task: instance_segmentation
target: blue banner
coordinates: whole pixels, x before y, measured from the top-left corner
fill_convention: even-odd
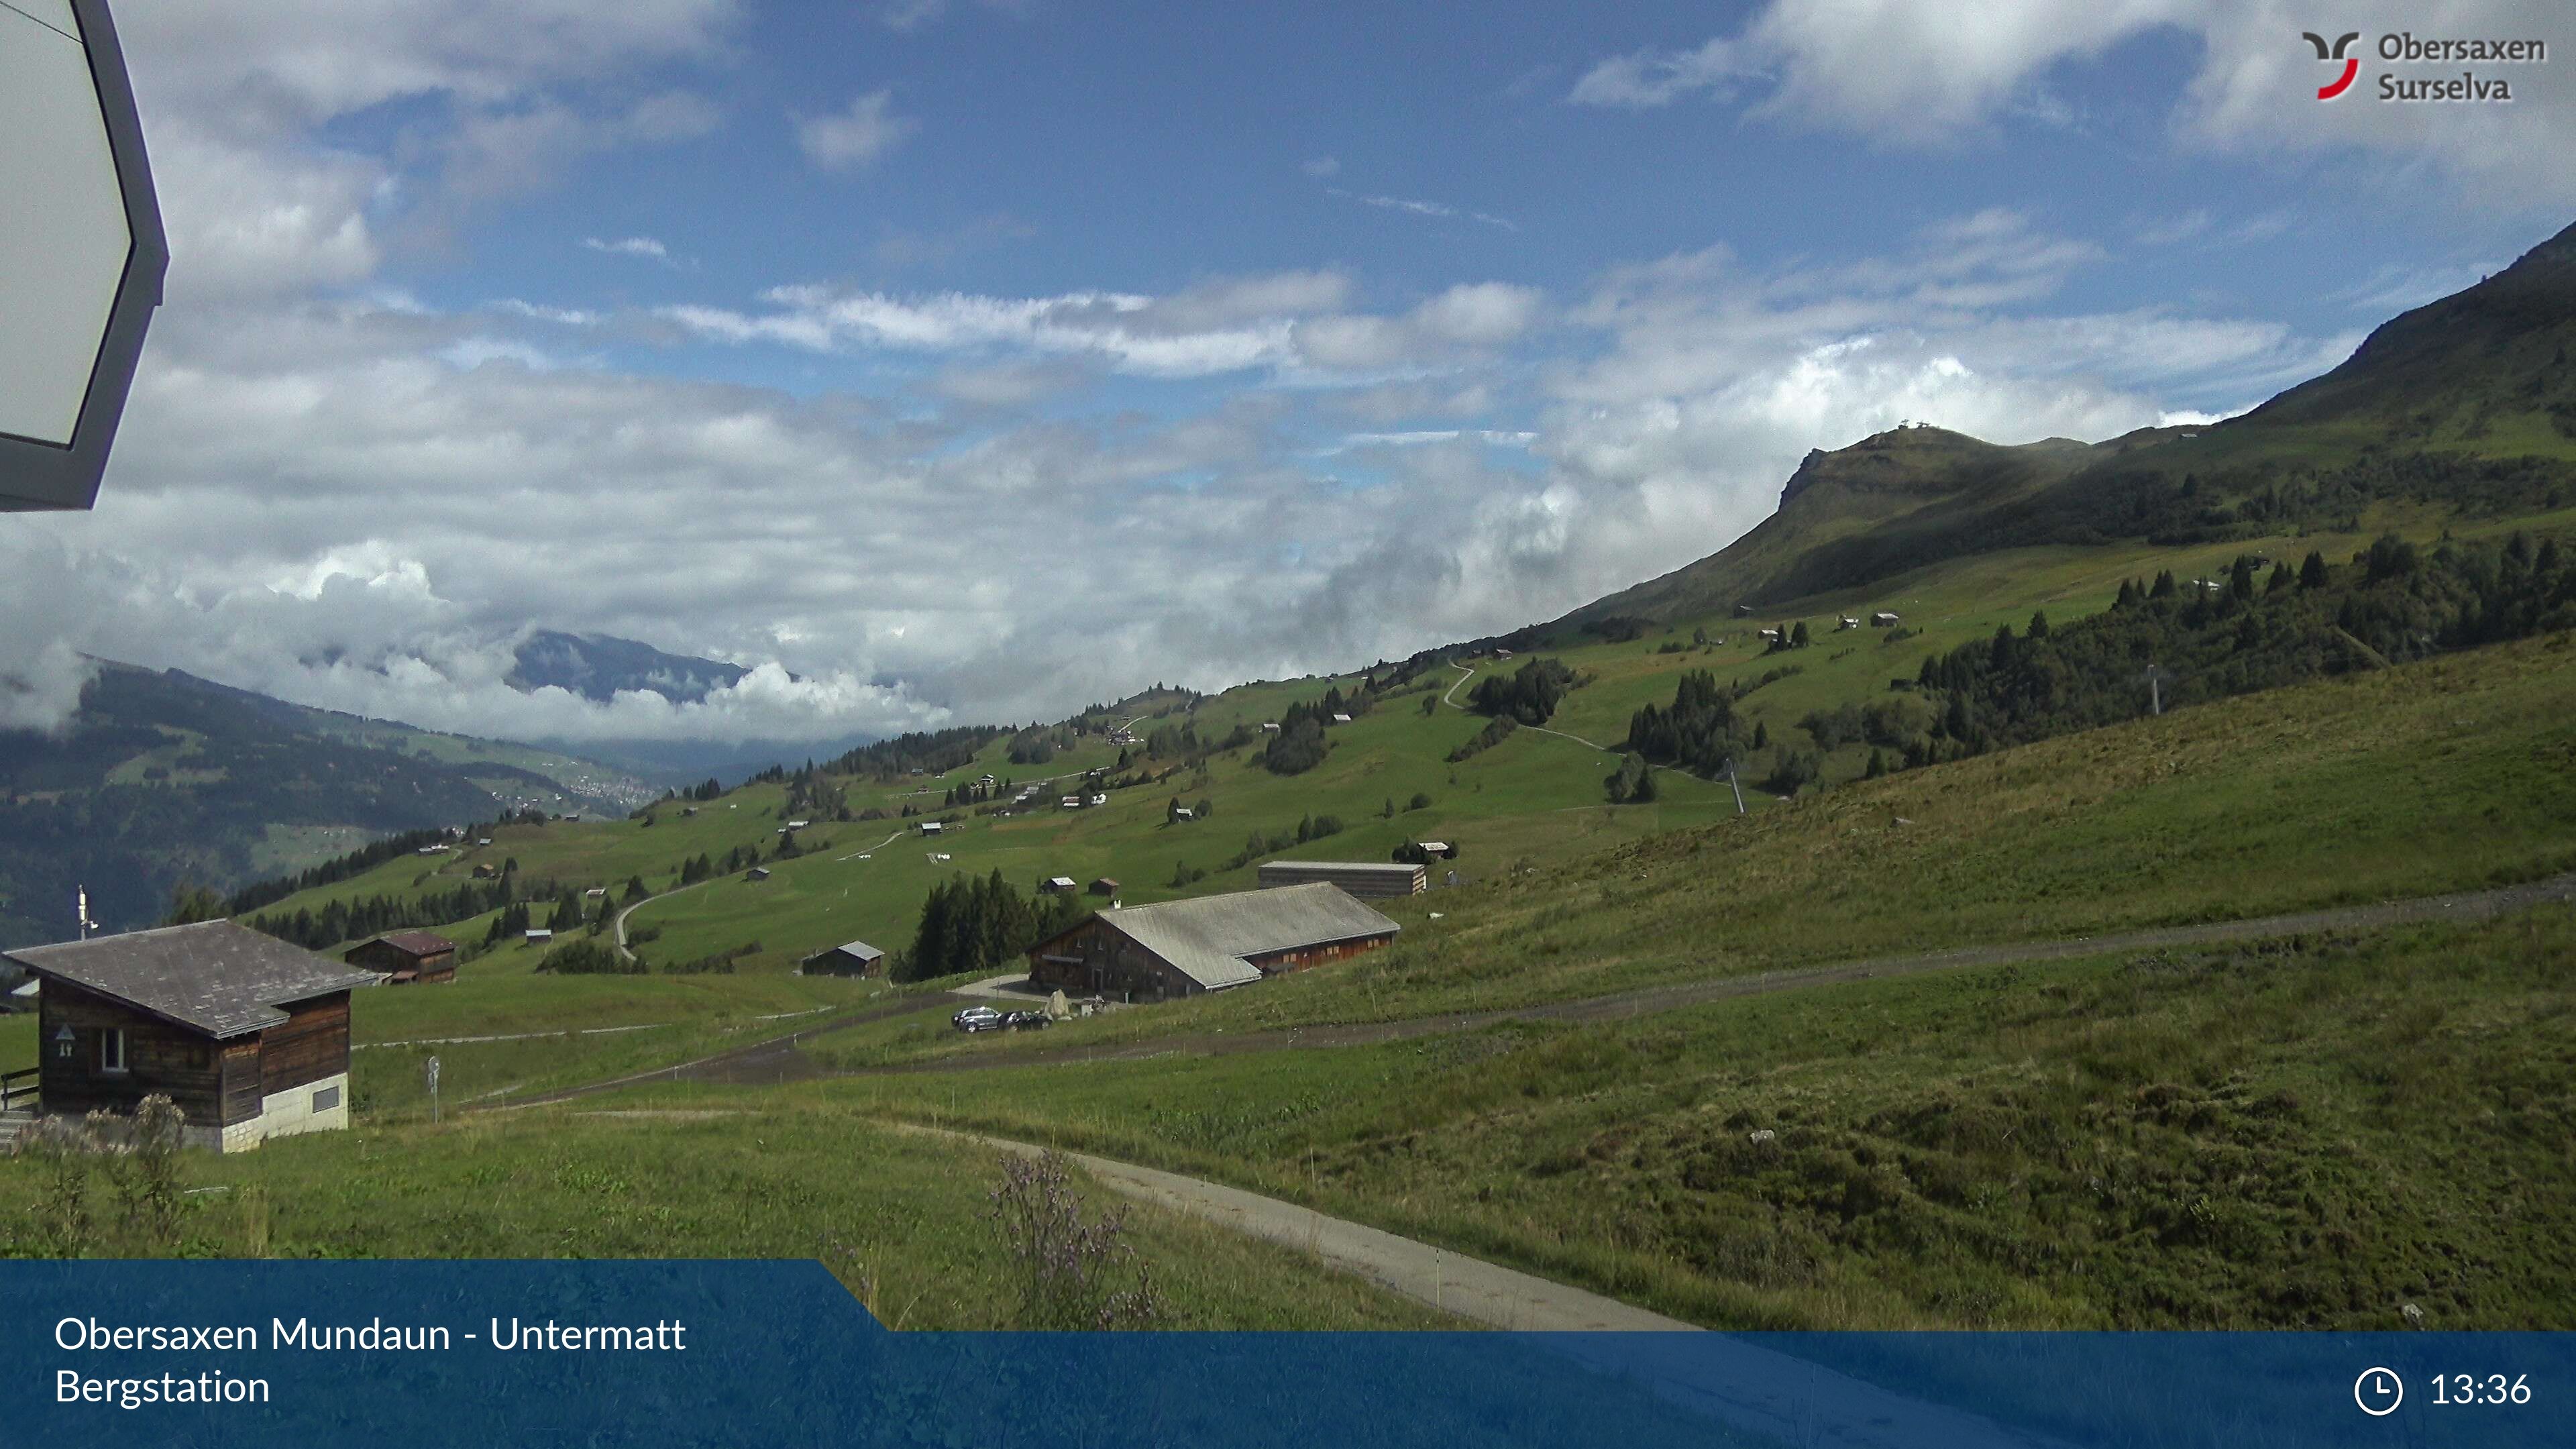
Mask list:
[[[504,1449],[507,1445],[1007,1446],[1672,1445],[2019,1446],[2531,1446],[2576,1444],[2576,1340],[2565,1334],[1203,1334],[888,1334],[819,1265],[808,1262],[10,1262],[0,1263],[0,1444]]]

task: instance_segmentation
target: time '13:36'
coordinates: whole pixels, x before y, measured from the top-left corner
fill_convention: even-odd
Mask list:
[[[2525,1374],[2509,1379],[2501,1372],[2482,1376],[2469,1373],[2435,1375],[2430,1381],[2435,1405],[2523,1405],[2531,1402],[2532,1392]]]

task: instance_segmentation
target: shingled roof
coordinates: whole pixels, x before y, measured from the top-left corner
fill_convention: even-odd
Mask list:
[[[1228,893],[1099,912],[1098,919],[1171,964],[1206,989],[1216,990],[1260,979],[1262,973],[1242,958],[1396,932],[1398,924],[1329,883]]]
[[[372,939],[386,944],[415,957],[425,957],[456,950],[455,942],[430,931],[411,930],[383,934]]]
[[[44,978],[61,981],[126,1002],[150,1014],[218,1038],[241,1036],[288,1020],[283,1004],[378,982],[378,973],[350,967],[224,919],[44,946],[20,948],[0,954]]]

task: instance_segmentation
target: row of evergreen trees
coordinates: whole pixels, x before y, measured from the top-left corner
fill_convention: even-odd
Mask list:
[[[595,909],[580,889],[562,886],[551,891],[551,901],[542,896],[515,900],[499,911],[488,928],[482,943],[488,948],[520,937],[543,921],[543,928],[563,936],[588,926],[595,930],[604,928],[617,909],[607,896],[598,897]]]
[[[1280,728],[1267,743],[1259,761],[1276,775],[1295,775],[1322,763],[1329,746],[1324,734],[1336,714],[1360,715],[1368,709],[1366,692],[1357,690],[1347,700],[1335,685],[1317,702],[1292,702],[1279,721]]]
[[[299,872],[245,886],[229,896],[223,914],[239,917],[307,889],[354,877],[386,861],[416,852],[424,846],[450,843],[455,837],[445,828],[434,827],[398,833]]]
[[[552,882],[529,883],[524,889],[515,872],[506,872],[497,879],[463,882],[452,888],[412,897],[377,895],[355,900],[327,902],[321,909],[300,908],[290,916],[252,915],[245,923],[253,929],[316,951],[341,942],[399,930],[434,927],[506,907],[531,895],[543,898],[557,894]]]
[[[825,767],[831,773],[843,775],[865,775],[885,784],[916,769],[930,775],[942,774],[971,762],[987,744],[1009,731],[991,726],[960,726],[929,732],[909,732],[894,739],[859,747],[829,761]]]
[[[1666,709],[1648,703],[1633,714],[1625,747],[1648,762],[1675,764],[1695,773],[1713,776],[1723,772],[1730,760],[1742,763],[1751,750],[1767,745],[1767,735],[1758,725],[1749,730],[1741,724],[1735,706],[1742,698],[1782,675],[1778,670],[1749,685],[1739,681],[1721,685],[1709,670],[1686,670],[1677,683],[1674,703]]]
[[[1308,815],[1303,817],[1294,829],[1265,833],[1258,830],[1251,832],[1244,847],[1219,869],[1237,869],[1267,855],[1277,854],[1294,846],[1338,834],[1344,829],[1343,823],[1336,815]]]
[[[1544,725],[1575,681],[1573,671],[1554,658],[1535,658],[1527,661],[1510,676],[1488,675],[1469,692],[1469,708],[1475,712],[1494,717],[1510,716],[1522,725]]]
[[[1934,734],[1952,752],[1970,752],[2033,740],[2137,716],[2149,707],[2148,666],[2162,670],[2159,696],[2169,708],[2576,625],[2576,561],[2555,543],[2516,534],[2502,544],[2446,541],[2428,550],[2390,535],[2340,567],[2312,552],[2297,569],[2241,557],[2215,589],[2159,575],[2151,584],[2124,583],[2113,609],[2060,629],[2036,614],[2025,633],[2003,626],[1993,638],[1926,659],[1917,683],[1946,697]]]
[[[973,880],[961,874],[933,888],[924,904],[911,948],[894,963],[891,973],[896,980],[917,981],[963,972],[1004,969],[1039,941],[1076,923],[1084,908],[1069,894],[1025,895],[1004,879],[998,867],[987,877]]]

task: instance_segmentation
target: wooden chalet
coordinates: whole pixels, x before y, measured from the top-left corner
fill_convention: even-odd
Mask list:
[[[1154,1001],[1235,987],[1288,971],[1374,949],[1392,942],[1400,926],[1331,884],[1221,894],[1098,912],[1030,949],[1031,980],[1073,994],[1098,995],[1125,1001]]]
[[[250,1148],[271,1136],[348,1126],[349,992],[378,983],[377,973],[336,962],[224,919],[10,951],[5,957],[43,982],[39,1014],[39,1110],[46,1114],[131,1113],[148,1094],[167,1095],[182,1113],[187,1143],[228,1151]]]
[[[379,936],[343,953],[344,963],[383,974],[387,985],[453,982],[456,972],[456,945],[451,940],[427,931],[404,931]]]

